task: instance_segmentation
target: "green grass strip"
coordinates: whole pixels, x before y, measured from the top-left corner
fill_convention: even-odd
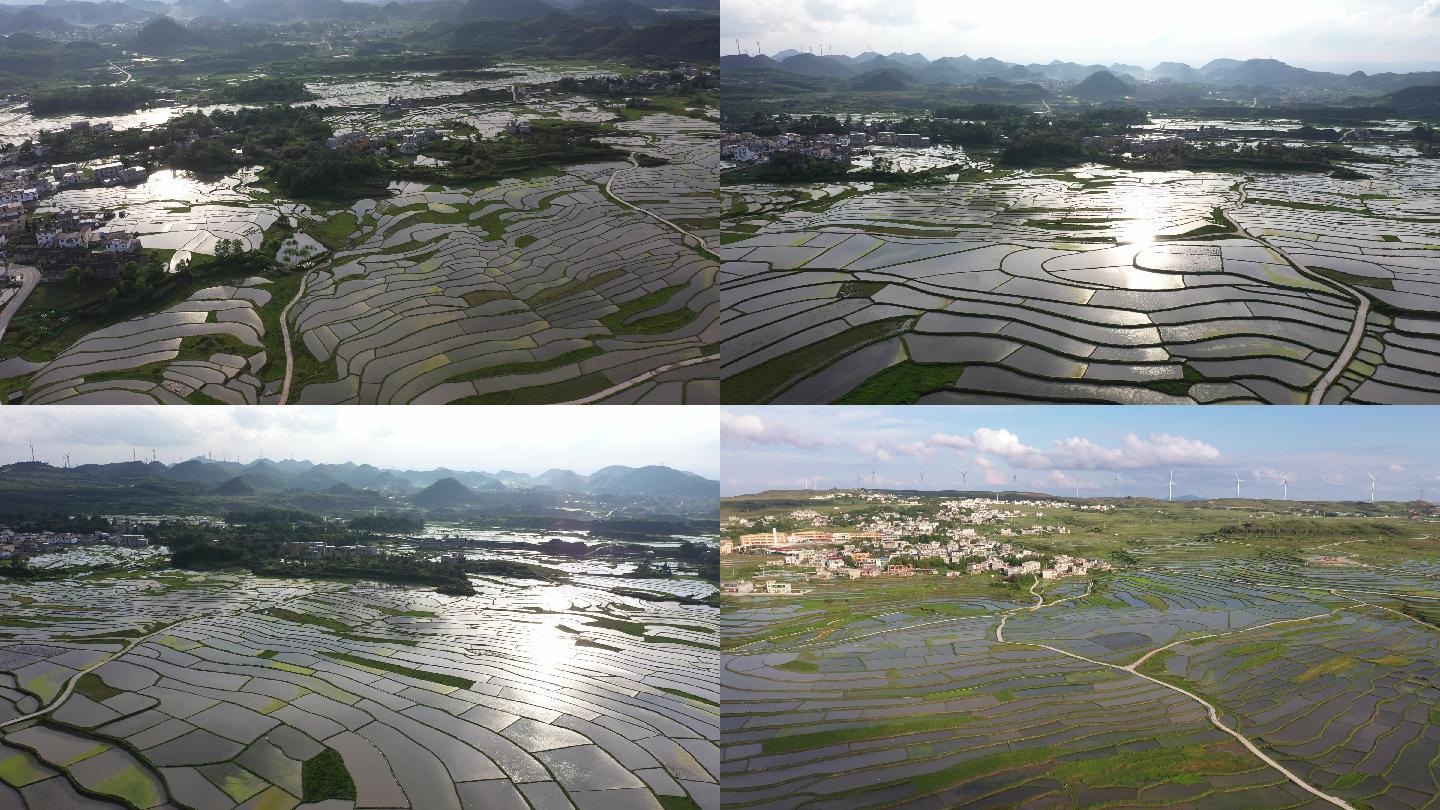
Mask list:
[[[947,730],[963,726],[971,720],[968,716],[957,714],[940,714],[871,722],[864,725],[823,731],[784,735],[762,741],[762,751],[766,754],[777,754],[792,753],[839,744],[888,738],[908,734]]]
[[[361,666],[402,675],[416,679],[448,686],[467,689],[474,686],[474,681],[456,676],[415,669],[394,663],[341,653],[327,652],[320,653],[329,658]]]

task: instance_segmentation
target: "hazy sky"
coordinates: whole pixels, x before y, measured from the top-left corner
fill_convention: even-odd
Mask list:
[[[1427,500],[1440,499],[1440,439],[1432,409],[1421,407],[1238,407],[1210,408],[1089,406],[837,407],[768,406],[761,408],[726,407],[721,412],[722,490],[727,495],[788,488],[855,486],[857,473],[868,482],[873,471],[881,487],[918,488],[923,470],[925,489],[960,488],[964,469],[971,489],[1012,488],[1074,495],[1076,482],[1088,496],[1128,495],[1166,497],[1166,478],[1173,467],[1177,496],[1234,496],[1234,476],[1240,475],[1243,497],[1281,497],[1280,477],[1289,477],[1291,498],[1353,500],[1368,497],[1368,472],[1378,476],[1377,499],[1411,500],[1425,486]]]
[[[1345,72],[1358,68],[1373,72],[1383,65],[1398,65],[1401,70],[1440,64],[1440,0],[1217,0],[1188,4],[1135,0],[1030,0],[1026,2],[973,3],[935,0],[724,0],[722,7],[722,54],[734,54],[737,36],[742,49],[753,55],[757,38],[765,54],[788,48],[858,54],[870,47],[882,53],[919,52],[931,59],[964,54],[1022,63],[1060,61],[1137,64],[1148,69],[1161,61],[1182,61],[1197,67],[1214,58],[1276,58],[1299,66]]]
[[[719,473],[717,408],[697,406],[533,406],[455,407],[435,406],[155,407],[133,406],[54,406],[4,409],[4,428],[0,432],[0,464],[29,459],[32,439],[39,459],[59,466],[68,452],[72,465],[130,460],[132,446],[147,460],[153,448],[161,462],[172,463],[205,454],[251,462],[260,454],[275,460],[289,458],[324,463],[356,462],[397,469],[449,468],[470,471],[506,469],[535,474],[550,468],[570,468],[585,475],[609,464],[636,466],[663,464],[716,479]]]

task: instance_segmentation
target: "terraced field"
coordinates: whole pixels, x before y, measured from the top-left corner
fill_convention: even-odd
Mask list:
[[[1186,172],[1143,173],[1097,168],[1052,174],[994,172],[986,179],[885,191],[839,185],[811,188],[727,187],[722,273],[724,399],[735,403],[1078,401],[1130,403],[1440,402],[1440,322],[1434,315],[1440,272],[1440,168],[1407,149],[1376,147],[1368,151],[1393,163],[1363,165],[1371,180],[1345,180],[1302,175],[1237,176]]]
[[[727,808],[912,808],[973,807],[1412,808],[1440,806],[1440,739],[1434,732],[1440,697],[1432,682],[1440,657],[1440,629],[1428,622],[1438,569],[1429,563],[1359,567],[1310,567],[1285,554],[1234,555],[1232,549],[1190,543],[1182,563],[1165,551],[1137,569],[1094,581],[1045,582],[1031,592],[966,593],[963,587],[933,583],[930,597],[896,599],[881,583],[873,600],[857,600],[853,587],[790,598],[728,600],[722,612],[722,764]],[[847,609],[863,614],[854,624],[834,620]]]
[[[715,402],[714,321],[719,303],[713,287],[716,264],[693,241],[651,216],[616,203],[629,192],[603,189],[607,180],[637,171],[664,172],[669,187],[643,192],[682,202],[657,206],[662,218],[685,213],[681,189],[700,179],[698,167],[642,170],[611,164],[573,167],[566,173],[504,182],[477,191],[404,189],[388,202],[337,214],[355,221],[351,247],[339,250],[331,263],[306,277],[307,289],[291,318],[317,370],[299,379],[299,403],[394,403],[602,401]]]
[[[161,571],[158,575],[0,586],[0,806],[8,808],[295,808],[534,808],[538,810],[718,807],[715,609],[615,594],[607,578],[576,576],[566,585],[477,577],[478,596],[457,598],[401,588]],[[626,588],[663,594],[714,592],[704,583],[624,579]]]
[[[32,404],[67,403],[153,404],[221,401],[230,404],[255,404],[260,398],[273,392],[255,375],[269,362],[264,340],[266,329],[262,313],[280,308],[268,290],[270,279],[255,277],[243,280],[239,286],[218,286],[199,290],[188,299],[165,310],[90,333],[48,362],[33,364],[16,357],[0,363],[0,376],[8,371],[28,374],[26,402]]]
[[[271,279],[234,279],[160,311],[69,337],[60,351],[0,360],[0,393],[24,403],[261,403],[347,404],[588,402],[701,404],[718,402],[718,161],[716,111],[694,110],[687,117],[656,111],[630,121],[579,98],[508,103],[452,104],[407,114],[416,125],[488,123],[492,135],[517,117],[611,121],[617,132],[603,138],[630,155],[626,161],[576,165],[468,188],[393,182],[387,196],[328,211],[277,199],[254,185],[254,169],[208,184],[183,173],[158,172],[143,186],[62,192],[55,206],[122,211],[147,248],[173,251],[171,263],[211,252],[222,238],[258,250],[278,223],[295,231],[274,249],[279,264],[300,269]],[[366,107],[336,107],[336,125],[383,130],[397,123]],[[368,106],[384,100],[392,85],[361,83],[361,90],[326,101]]]

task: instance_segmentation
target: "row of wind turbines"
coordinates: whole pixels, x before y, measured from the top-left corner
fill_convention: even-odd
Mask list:
[[[1177,484],[1174,477],[1174,470],[1170,469],[1167,482],[1167,500],[1174,502],[1174,490]],[[1381,478],[1366,472],[1369,482],[1369,502],[1374,504],[1376,485]],[[1282,501],[1288,501],[1288,485],[1294,481],[1287,475],[1280,477],[1279,482],[1282,489]],[[1235,499],[1242,499],[1241,484],[1248,482],[1235,473]],[[968,488],[968,477],[970,469],[958,471],[962,479],[962,489]],[[878,472],[872,469],[870,481],[872,487],[878,487]],[[919,473],[920,479],[920,489],[924,488],[926,472],[922,469]],[[857,473],[856,480],[857,489],[864,486],[863,476]],[[1114,478],[1117,495],[1121,476],[1117,474]],[[1077,481],[1075,498],[1080,498],[1081,483]],[[1419,490],[1419,500],[1424,500],[1424,488]],[[811,489],[811,482],[806,478],[805,489]],[[1012,485],[1017,477],[1012,473]]]

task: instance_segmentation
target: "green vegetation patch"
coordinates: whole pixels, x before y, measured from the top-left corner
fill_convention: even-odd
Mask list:
[[[617,311],[601,318],[601,322],[614,334],[662,334],[673,331],[693,321],[698,315],[693,310],[683,307],[671,312],[659,314],[631,321],[638,314],[664,305],[678,292],[684,289],[689,285],[676,285],[651,292],[620,306]]]
[[[1357,275],[1321,266],[1308,266],[1309,270],[1325,277],[1354,286],[1393,291],[1394,287],[1393,279]]]
[[[1365,780],[1366,775],[1359,772],[1350,772],[1352,773],[1343,774],[1330,784],[1329,788],[1333,790],[1343,790],[1357,785]]]
[[[611,270],[583,279],[574,279],[558,286],[547,289],[526,300],[527,304],[533,308],[540,308],[569,298],[577,294],[597,288],[608,282],[624,276],[626,271],[620,270]]]
[[[119,771],[95,782],[91,787],[96,793],[118,797],[131,806],[144,808],[155,807],[163,801],[164,797],[155,781],[146,771],[135,765]]]
[[[885,288],[887,284],[883,282],[849,281],[842,284],[839,291],[838,298],[870,298]]]
[[[257,348],[242,341],[233,335],[221,331],[182,339],[177,360],[209,360],[212,355],[222,353],[245,357],[256,352]]]
[[[376,610],[388,616],[395,617],[420,618],[436,618],[440,615],[437,612],[424,610],[404,610],[382,606],[377,606]]]
[[[303,763],[301,776],[304,802],[309,803],[337,800],[353,800],[357,798],[356,787],[340,753],[328,747],[325,750]]]
[[[323,656],[355,665],[397,674],[432,683],[464,689],[468,689],[474,686],[474,681],[456,676],[416,669],[395,663],[341,653],[322,651]]]
[[[1044,748],[990,754],[966,761],[937,772],[916,777],[911,782],[916,795],[927,795],[981,777],[1045,762],[1053,758],[1052,753]]]
[[[824,731],[788,734],[762,741],[762,752],[766,754],[792,753],[832,745],[893,737],[910,734],[948,730],[962,726],[970,721],[969,716],[958,714],[939,714],[888,720],[871,721],[864,725]]]
[[[642,638],[645,634],[644,624],[605,617],[596,617],[585,624],[589,626],[599,627],[614,630]]]
[[[819,671],[819,667],[816,663],[799,659],[797,659],[775,666],[776,669],[799,673],[811,674]]]
[[[124,694],[124,690],[115,689],[107,684],[97,675],[92,672],[81,676],[76,683],[75,691],[80,694],[97,702],[101,702],[117,695]]]
[[[27,751],[12,750],[9,754],[0,758],[0,781],[13,787],[20,787],[37,782],[52,776],[53,772],[41,765],[35,757]]]
[[[1052,769],[1047,776],[1068,784],[1081,784],[1096,788],[1113,787],[1140,788],[1158,784],[1193,784],[1201,782],[1208,776],[1249,772],[1256,769],[1257,764],[1253,757],[1240,753],[1238,743],[1221,743],[1213,745],[1163,746],[1142,751],[1126,751],[1107,756],[1061,763]]]
[[[666,687],[658,687],[660,691],[683,698],[715,706],[719,706],[718,702],[680,690]]]
[[[1348,207],[1291,200],[1285,200],[1262,198],[1249,198],[1246,202],[1255,204],[1304,210],[1350,213],[1360,215],[1365,215],[1367,211]]]
[[[745,370],[722,381],[722,402],[729,404],[758,404],[766,402],[795,382],[832,364],[841,358],[863,347],[899,334],[908,328],[913,319],[906,317],[880,320],[836,334],[815,343],[787,353]]]
[[[295,623],[316,626],[339,633],[349,632],[350,627],[334,619],[296,612],[282,608],[269,608],[264,612],[271,616]]]
[[[539,373],[579,363],[584,360],[603,354],[604,350],[596,346],[589,346],[573,350],[547,360],[506,363],[460,374],[446,379],[450,381],[459,382],[480,380],[496,377]]]
[[[927,394],[946,389],[957,381],[964,369],[961,364],[922,364],[906,361],[889,367],[876,374],[839,399],[835,404],[914,404]]]
[[[576,647],[585,647],[599,649],[614,652],[622,652],[621,648],[581,638],[577,638],[574,643]]]
[[[341,634],[340,637],[346,640],[379,644],[412,647],[417,646],[418,642],[414,640],[377,637],[349,634]]]
[[[349,210],[326,218],[319,222],[309,222],[304,225],[304,230],[323,245],[332,251],[337,251],[346,247],[349,243],[350,237],[355,231],[358,225],[358,221],[355,215]]]

